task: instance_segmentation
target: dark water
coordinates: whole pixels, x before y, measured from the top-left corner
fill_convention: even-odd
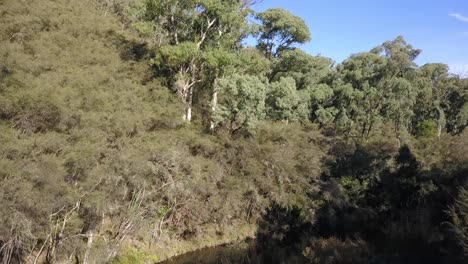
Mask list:
[[[163,262],[165,264],[229,264],[233,263],[244,264],[292,264],[301,264],[310,263],[300,252],[292,248],[278,248],[266,250],[263,250],[257,245],[255,240],[251,240],[235,244],[213,247],[200,250],[188,253]]]

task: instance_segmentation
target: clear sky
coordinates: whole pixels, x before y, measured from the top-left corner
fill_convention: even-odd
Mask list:
[[[301,48],[313,55],[319,54],[333,58],[337,63],[345,59],[351,54],[369,50],[387,40],[391,40],[399,35],[403,35],[407,41],[416,48],[422,49],[424,51],[416,61],[419,65],[429,62],[440,62],[449,64],[454,72],[461,71],[468,71],[468,0],[391,0],[387,1],[369,0],[264,0],[253,7],[255,11],[263,11],[268,8],[277,7],[285,9],[305,20],[311,31],[312,41]]]

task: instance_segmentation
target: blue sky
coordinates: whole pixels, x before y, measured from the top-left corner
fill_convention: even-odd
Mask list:
[[[388,1],[368,0],[327,0],[323,1],[309,0],[266,0],[253,6],[255,11],[262,11],[274,7],[281,7],[304,19],[310,28],[312,41],[301,48],[313,55],[319,54],[330,57],[339,63],[351,54],[369,50],[387,40],[391,40],[399,35],[403,35],[407,41],[415,47],[424,51],[416,61],[419,65],[429,62],[440,62],[449,64],[453,71],[468,71],[468,0],[392,0]]]

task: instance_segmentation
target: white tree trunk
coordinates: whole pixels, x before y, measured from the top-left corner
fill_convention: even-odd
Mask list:
[[[437,134],[439,141],[441,138],[442,130],[442,126],[440,122],[438,122],[438,132],[437,133],[439,134]]]
[[[193,93],[193,85],[189,85],[187,94],[186,103],[186,113],[184,117],[185,121],[191,122],[192,118],[192,111]]]
[[[190,122],[191,122],[192,116],[192,107],[188,105],[186,111],[186,115],[185,113],[184,120]]]
[[[214,93],[213,91],[212,104],[211,108],[212,112],[212,116],[210,124],[210,131],[212,131],[213,132],[215,128],[215,123],[213,119],[213,115],[214,115],[216,110],[218,99],[218,92],[215,87]]]
[[[93,240],[93,231],[89,232],[88,237],[87,245],[85,253],[83,260],[83,264],[88,264],[90,263],[89,260],[90,251],[92,246]]]
[[[437,134],[438,136],[439,141],[441,138],[443,127],[444,127],[446,122],[444,110],[443,112],[443,109],[439,106],[438,105],[437,109],[439,113],[439,117],[437,122],[438,128]]]

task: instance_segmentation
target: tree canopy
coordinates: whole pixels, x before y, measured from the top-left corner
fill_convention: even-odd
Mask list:
[[[295,44],[302,44],[311,40],[311,35],[308,27],[302,18],[298,17],[283,9],[277,8],[273,8],[257,14],[257,17],[261,23],[259,30],[258,47],[265,52],[267,58],[278,57],[282,51],[289,49]]]

